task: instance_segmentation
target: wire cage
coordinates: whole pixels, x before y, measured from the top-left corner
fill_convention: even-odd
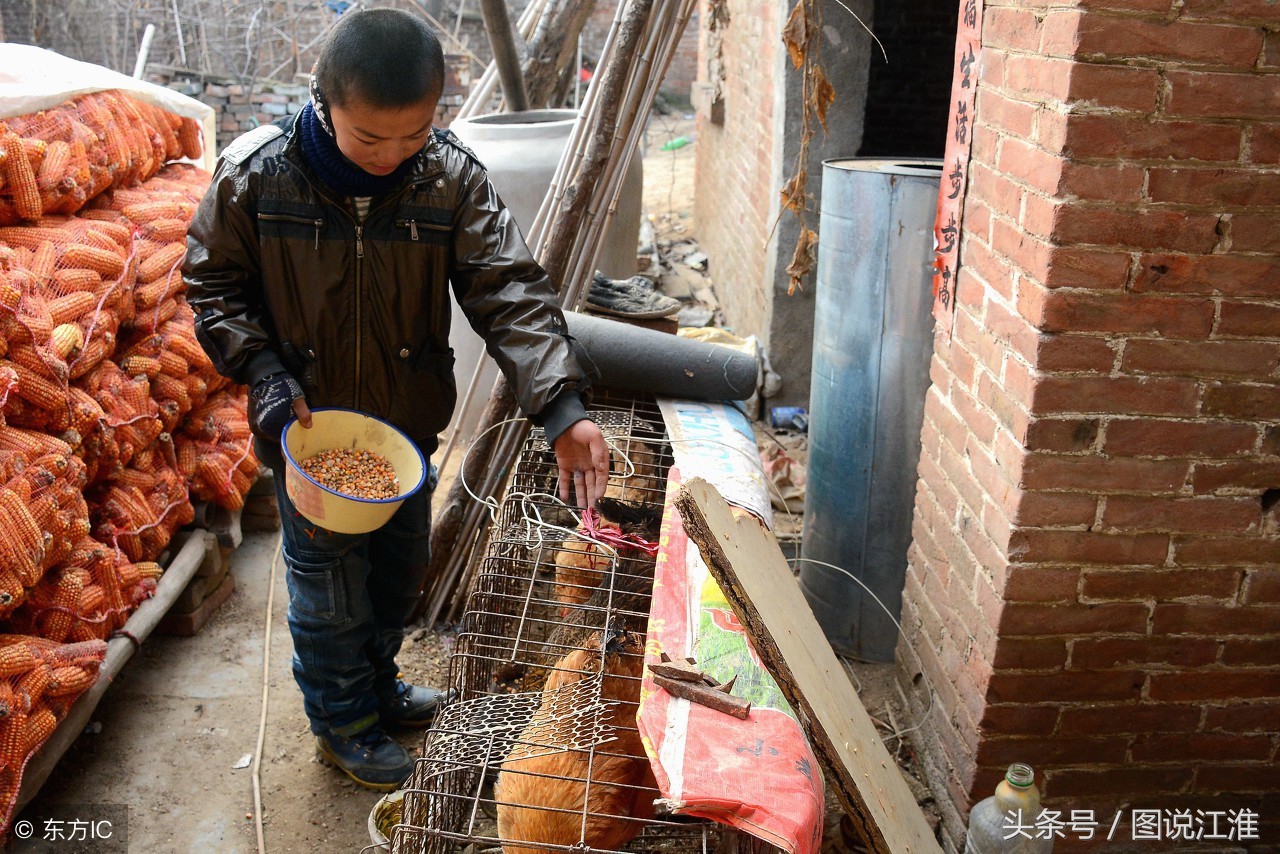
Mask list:
[[[450,683],[455,695],[425,736],[423,754],[405,788],[402,817],[389,836],[395,854],[443,854],[465,848],[481,851],[500,847],[509,854],[543,851],[601,852],[755,851],[754,842],[721,825],[653,812],[659,796],[635,723],[660,521],[671,454],[656,404],[614,393],[596,401],[592,416],[610,443],[613,460],[609,489],[599,507],[604,518],[583,529],[577,516],[554,499],[557,464],[541,430],[535,430],[524,445],[492,527],[488,547],[474,579],[450,660]]]

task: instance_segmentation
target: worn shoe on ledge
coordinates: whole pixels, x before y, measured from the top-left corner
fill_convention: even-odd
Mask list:
[[[381,726],[376,724],[352,736],[345,736],[330,732],[317,736],[317,752],[322,762],[337,768],[363,787],[380,792],[394,792],[412,773],[414,760],[407,750],[388,736]]]
[[[385,725],[415,728],[424,728],[429,726],[446,697],[445,692],[434,688],[411,685],[397,678],[393,695],[387,696],[380,696],[378,713],[380,722]]]

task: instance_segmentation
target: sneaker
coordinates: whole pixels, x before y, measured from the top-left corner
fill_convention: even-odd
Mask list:
[[[407,750],[388,736],[382,728],[376,724],[352,736],[345,736],[330,732],[317,736],[317,753],[322,762],[339,769],[361,786],[379,792],[394,792],[412,773],[414,760]]]
[[[397,678],[393,695],[380,698],[378,713],[380,722],[386,725],[415,728],[424,728],[429,726],[446,697],[445,692],[429,687],[411,685]]]

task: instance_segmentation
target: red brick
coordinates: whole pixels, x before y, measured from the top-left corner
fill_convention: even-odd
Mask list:
[[[981,744],[978,760],[982,763],[1010,764],[1014,762],[1025,762],[1037,768],[1086,763],[1117,764],[1124,761],[1131,739],[1117,736],[1096,738],[1032,737],[995,738],[988,734],[988,738]]]
[[[1037,358],[1037,367],[1044,372],[1091,372],[1103,374],[1110,373],[1116,361],[1116,351],[1112,342],[1100,337],[1060,334],[1041,335]]]
[[[988,300],[984,320],[985,326],[998,341],[1006,343],[1016,352],[1029,361],[1036,349],[1038,341],[1037,331],[1023,318],[994,300]]]
[[[1079,639],[1072,644],[1071,667],[1084,669],[1129,668],[1148,665],[1169,665],[1179,667],[1197,667],[1215,663],[1218,653],[1218,641],[1211,639],[1198,639],[1180,638],[1163,640],[1144,637],[1140,638],[1121,638]]]
[[[1110,633],[1145,633],[1150,609],[1146,604],[1133,603],[1094,605],[1075,604],[1063,606],[1019,603],[1010,602],[1004,610],[998,630],[1002,638],[1022,635],[1039,637],[1057,635],[1077,636],[1087,634]]]
[[[1249,303],[1225,300],[1221,303],[1219,319],[1216,331],[1217,335],[1280,338],[1280,305],[1263,303]]]
[[[1232,250],[1239,252],[1280,252],[1280,213],[1242,211],[1234,213],[1231,222]]]
[[[1272,296],[1276,289],[1277,272],[1272,259],[1247,256],[1223,255],[1187,255],[1156,253],[1141,255],[1132,290],[1136,292],[1194,294],[1221,294],[1233,296]]]
[[[1253,538],[1179,538],[1175,542],[1174,561],[1181,565],[1245,565],[1280,564],[1280,540]]]
[[[1274,568],[1257,568],[1249,570],[1245,590],[1244,602],[1248,604],[1280,604],[1280,569]]]
[[[1270,793],[1280,790],[1280,765],[1241,766],[1229,765],[1206,765],[1199,770],[1197,777],[1197,791],[1218,791],[1235,794],[1254,791]],[[1270,817],[1264,816],[1264,820]]]
[[[1074,247],[1050,246],[1044,270],[1029,269],[1028,273],[1050,288],[1081,288],[1097,290],[1116,290],[1125,287],[1130,264],[1130,256],[1127,252],[1089,249]]]
[[[1064,531],[1041,529],[1023,529],[1014,533],[1009,548],[1009,559],[1030,562],[1067,562],[1124,565],[1158,565],[1164,563],[1168,548],[1168,536],[1163,534],[1117,535],[1091,532]]]
[[[1205,253],[1211,251],[1217,243],[1218,216],[1214,214],[1162,209],[1125,209],[1109,205],[1101,207],[1084,203],[1063,203],[1055,206],[1050,223],[1036,222],[1037,233],[1064,244],[1072,243],[1130,247],[1149,250],[1168,250]],[[1027,200],[1028,221],[1034,197]],[[1029,221],[1025,225],[1030,229],[1034,225]]]
[[[1280,638],[1268,638],[1266,639],[1230,639],[1225,642],[1222,657],[1222,664],[1229,666],[1274,666],[1280,659]]]
[[[990,445],[996,429],[995,421],[990,414],[979,406],[974,398],[966,391],[958,387],[952,390],[951,399],[952,405],[971,435],[984,445]]]
[[[1257,118],[1272,121],[1280,111],[1280,88],[1274,75],[1177,71],[1170,70],[1165,75],[1171,91],[1164,109],[1167,114],[1173,116]]]
[[[1160,570],[1145,569],[1141,570],[1102,570],[1085,572],[1081,596],[1088,599],[1150,599],[1167,602],[1181,599],[1207,597],[1221,599],[1233,599],[1240,586],[1241,572],[1234,569],[1198,569]]]
[[[989,289],[1007,300],[1013,292],[1014,270],[1006,260],[999,257],[980,241],[965,241],[957,285],[956,304],[980,308],[984,303]]]
[[[1009,568],[1002,594],[1007,602],[1036,603],[1054,602],[1061,603],[1074,603],[1079,582],[1080,572],[1074,568],[1048,567],[1037,565],[1028,566],[1015,564]]]
[[[1241,148],[1241,131],[1236,125],[1180,121],[1151,120],[1110,115],[1072,115],[1065,125],[1063,142],[1063,154],[1071,158],[1089,158],[1131,160],[1154,159],[1193,160],[1235,162],[1239,159]]]
[[[1111,700],[1137,700],[1145,678],[1142,672],[1105,671],[1087,672],[1080,671],[1046,675],[996,673],[988,686],[988,700],[993,703],[1012,702],[1040,703],[1049,702],[1101,702]]]
[[[1152,201],[1201,206],[1210,205],[1261,207],[1280,205],[1280,176],[1251,169],[1207,168],[1148,168],[1148,192]]]
[[[1119,798],[1127,798],[1138,792],[1149,794],[1164,792],[1175,793],[1183,791],[1190,785],[1193,771],[1188,768],[1175,768],[1163,769],[1145,767],[1100,770],[1063,769],[1047,771],[1044,789],[1045,797],[1059,799],[1065,803],[1080,796],[1095,796],[1110,795]],[[1103,836],[1109,826],[1104,826],[1097,832]],[[1099,820],[1105,822],[1110,818],[1104,814]],[[1118,833],[1125,833],[1123,826]]]
[[[1012,521],[1019,526],[1032,527],[1063,527],[1092,525],[1096,515],[1097,497],[1080,493],[1038,492],[1027,492],[1022,494]]]
[[[1185,0],[1181,5],[1182,14],[1196,18],[1211,18],[1223,20],[1256,21],[1262,23],[1275,21],[1275,9],[1274,0]]]
[[[1041,18],[1029,10],[1008,7],[992,6],[984,10],[982,26],[984,52],[987,47],[1008,49],[1018,51],[1035,51],[1039,45]]]
[[[1234,489],[1251,489],[1260,492],[1267,489],[1280,488],[1280,462],[1264,462],[1252,460],[1232,463],[1212,464],[1197,464],[1192,476],[1193,489],[1197,493],[1207,493],[1227,488]]]
[[[972,163],[969,174],[969,194],[989,203],[993,211],[1006,214],[1012,217],[1017,217],[1021,207],[1022,198],[1025,187],[1011,178],[980,163]]]
[[[1270,456],[1280,456],[1280,426],[1270,426],[1265,429],[1262,444],[1262,454]]]
[[[1068,413],[1099,413],[1189,416],[1195,413],[1199,388],[1194,381],[1180,378],[1110,377],[1087,376],[1073,377],[1048,376],[1042,379],[1036,390],[1030,410],[1039,414]],[[1236,414],[1229,405],[1223,403],[1223,410],[1215,414]],[[1258,417],[1250,413],[1238,413],[1243,417]]]
[[[1270,737],[1261,735],[1243,736],[1239,735],[1209,734],[1145,735],[1136,738],[1132,746],[1132,760],[1138,762],[1176,762],[1199,761],[1208,762],[1242,760],[1270,760],[1273,747]]]
[[[1182,701],[1263,698],[1280,696],[1280,671],[1247,671],[1200,670],[1195,672],[1173,673],[1153,673],[1150,678],[1149,698],[1155,700]]]
[[[1249,146],[1249,160],[1253,163],[1266,166],[1272,166],[1280,161],[1280,124],[1256,124],[1252,127]],[[1280,32],[1269,33],[1269,42],[1274,41],[1276,45],[1275,51],[1277,63],[1280,63]]]
[[[997,166],[1002,173],[1041,192],[1052,194],[1056,192],[1064,163],[1062,159],[1040,147],[1016,137],[1006,137],[1001,140],[998,153]]]
[[[1015,435],[1021,435],[1029,418],[1027,411],[1022,405],[1012,399],[1000,385],[987,372],[981,372],[978,382],[978,399],[990,409],[1000,424]]]
[[[1203,413],[1207,415],[1246,419],[1280,420],[1280,385],[1249,385],[1241,384],[1214,384],[1207,387],[1204,394]]]
[[[1187,341],[1149,340],[1129,340],[1120,367],[1127,373],[1155,375],[1164,374],[1198,377],[1270,376],[1280,365],[1280,343],[1233,341],[1188,342]]]
[[[1074,63],[1072,67],[1067,100],[1076,105],[1085,104],[1093,107],[1149,113],[1156,109],[1160,77],[1155,69],[1099,64]]]
[[[1056,418],[1037,418],[1029,424],[1024,443],[1029,451],[1042,452],[1073,452],[1093,450],[1100,428],[1100,423],[1098,419]]]
[[[1280,633],[1280,608],[1263,606],[1253,607],[1241,607],[1232,605],[1171,603],[1157,605],[1154,613],[1153,630],[1154,634],[1197,634],[1217,637],[1232,635],[1274,635]]]
[[[1069,162],[1064,165],[1058,195],[1088,201],[1102,201],[1137,204],[1141,199],[1145,177],[1143,168],[1131,165],[1095,165]]]
[[[1068,60],[1052,59],[1041,56],[1010,54],[1005,57],[1005,89],[1012,94],[1033,101],[1043,101],[1047,99],[1067,102],[1074,63]]]
[[[1132,704],[1063,709],[1060,717],[1059,732],[1066,734],[1071,734],[1095,732],[1100,734],[1115,733],[1194,732],[1200,720],[1199,706]]]
[[[986,126],[1024,138],[1029,138],[1033,130],[1037,111],[1035,105],[1005,97],[1001,94],[989,88],[980,88],[976,103],[976,119],[979,127]]]
[[[1104,453],[1117,456],[1134,456],[1219,457],[1252,452],[1258,442],[1258,429],[1255,425],[1216,421],[1181,421],[1158,419],[1117,419],[1108,422],[1103,447]],[[1144,342],[1130,341],[1129,346]]]
[[[1206,711],[1204,727],[1205,731],[1224,730],[1235,732],[1275,732],[1276,723],[1280,718],[1280,703],[1239,703],[1230,705],[1209,707]]]
[[[1077,490],[1092,493],[1130,492],[1141,493],[1178,492],[1185,483],[1190,464],[1186,461],[1172,460],[1162,461],[1125,458],[1111,458],[1096,455],[1076,456],[1060,456],[1044,454],[1032,454],[1024,465],[1022,487],[1029,490]]]
[[[1001,705],[987,704],[981,724],[982,733],[992,735],[1038,735],[1053,731],[1059,713],[1057,706],[1041,706],[1020,704],[1012,705]],[[1065,648],[1062,656],[1065,661]]]
[[[1001,638],[995,651],[994,666],[1002,670],[1060,670],[1066,665],[1068,658],[1066,643],[1064,639],[1022,638]]]
[[[1257,500],[1252,498],[1216,497],[1172,498],[1156,496],[1119,495],[1109,497],[1102,518],[1102,527],[1128,531],[1167,531],[1183,533],[1243,533],[1260,525],[1260,509]]]
[[[1155,333],[1167,337],[1199,339],[1208,337],[1213,325],[1213,303],[1206,299],[1149,296],[1126,294],[1100,294],[1071,291],[1051,291],[1046,294],[1039,327],[1047,332],[1089,332],[1143,334]]]
[[[1119,59],[1166,60],[1222,66],[1251,67],[1262,50],[1262,34],[1259,29],[1224,25],[1133,18],[1093,13],[1065,12],[1064,16],[1078,15],[1078,24],[1072,33],[1069,23],[1046,25],[1043,50],[1050,55],[1067,54],[1086,59],[1114,60]]]

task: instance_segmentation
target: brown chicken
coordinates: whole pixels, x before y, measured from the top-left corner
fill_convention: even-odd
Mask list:
[[[644,820],[652,817],[657,786],[635,725],[643,660],[643,638],[625,629],[620,618],[613,618],[606,629],[591,634],[584,649],[574,650],[560,659],[546,681],[541,704],[503,764],[495,788],[499,832],[505,854],[523,854],[553,850],[542,846],[584,844],[597,849],[618,849],[641,832]],[[602,674],[600,699],[617,702],[598,711],[604,724],[612,728],[616,738],[594,746],[572,745],[575,712],[580,720],[582,699],[571,687],[596,674]]]
[[[559,546],[552,559],[555,565],[555,585],[552,597],[566,607],[578,606],[587,602],[597,588],[603,584],[609,572],[615,569],[624,574],[642,573],[652,576],[654,557],[640,550],[625,547],[615,550],[579,537],[567,537]],[[649,505],[632,505],[606,497],[599,501],[596,508],[600,516],[598,529],[623,534],[633,534],[646,541],[657,541],[662,509]],[[639,558],[639,560],[622,560],[618,558]]]
[[[660,471],[658,454],[650,445],[629,436],[629,432],[605,425],[601,429],[610,444],[610,473],[608,486],[604,494],[607,498],[643,504],[662,503],[664,496],[665,472]]]

